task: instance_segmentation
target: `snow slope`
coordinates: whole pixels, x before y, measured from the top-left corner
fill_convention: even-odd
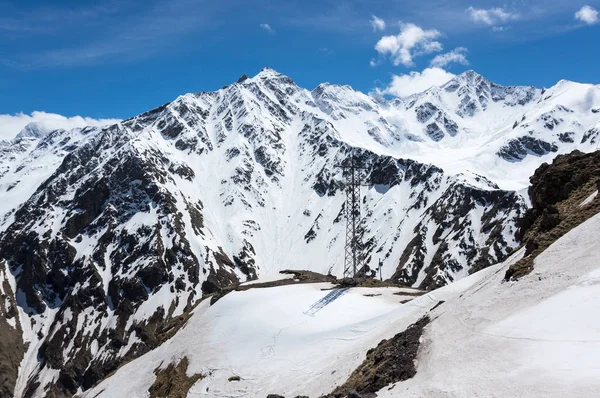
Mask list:
[[[123,367],[117,373],[86,393],[85,397],[109,397],[123,395],[144,398],[155,377],[153,371],[187,356],[190,360],[188,374],[201,373],[208,376],[191,387],[188,396],[225,397],[265,397],[269,392],[291,397],[301,394],[315,397],[328,392],[343,382],[364,357],[367,350],[404,329],[426,313],[441,300],[446,301],[431,312],[432,321],[425,329],[417,361],[417,373],[414,378],[378,392],[378,397],[594,397],[600,394],[600,322],[595,315],[600,307],[600,251],[595,243],[600,224],[600,214],[568,233],[536,259],[534,273],[517,282],[505,283],[502,278],[507,267],[522,256],[522,251],[516,253],[507,261],[403,304],[392,293],[395,289],[352,289],[311,318],[303,314],[310,304],[323,296],[325,284],[288,286],[231,293],[211,307],[204,303],[196,309],[187,326],[172,339],[159,348]],[[240,382],[227,381],[230,376],[240,376]],[[364,297],[365,293],[383,294],[376,297]]]
[[[600,230],[600,214],[566,234],[535,259],[535,272],[516,283],[502,283],[504,267],[500,267],[491,276],[440,308],[438,318],[426,328],[418,360],[417,375],[413,379],[397,385],[394,389],[381,391],[378,396],[439,397],[594,397],[600,395],[600,321],[596,315],[600,307],[600,251],[597,245],[597,237]]]
[[[125,366],[113,376],[84,395],[92,397],[101,392],[100,397],[110,397],[119,394],[135,397],[143,397],[154,380],[154,369],[161,368],[186,356],[190,359],[188,374],[200,373],[207,376],[190,390],[189,396],[229,397],[234,396],[263,397],[270,393],[278,393],[288,396],[305,395],[315,396],[335,388],[363,360],[364,352],[386,337],[390,337],[396,328],[407,326],[429,308],[437,303],[436,299],[454,294],[462,287],[480,278],[479,274],[453,285],[443,288],[436,292],[436,298],[429,296],[417,298],[404,305],[398,302],[412,297],[392,294],[403,290],[396,288],[353,288],[312,316],[306,313],[311,306],[330,292],[321,290],[332,286],[328,284],[296,285],[234,292],[226,296],[210,308],[206,301],[197,308],[186,327],[173,338],[154,351]],[[232,376],[240,376],[240,382],[227,381]],[[369,298],[364,294],[380,294]]]

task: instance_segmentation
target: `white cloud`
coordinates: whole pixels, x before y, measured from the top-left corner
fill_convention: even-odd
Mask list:
[[[383,56],[389,55],[392,59],[394,65],[399,65],[412,66],[414,57],[419,55],[442,51],[443,48],[441,43],[435,40],[441,36],[440,32],[436,30],[424,30],[415,24],[409,23],[400,23],[400,34],[393,36],[385,36],[380,39],[374,48]]]
[[[467,11],[474,22],[492,26],[496,25],[512,20],[519,18],[519,14],[509,12],[502,8],[481,9],[477,9],[473,7],[469,7]]]
[[[275,32],[271,27],[269,24],[263,23],[264,24],[260,24],[260,28],[261,28],[271,34],[274,34]]]
[[[384,20],[374,15],[372,15],[372,18],[370,22],[373,28],[374,33],[375,32],[379,30],[381,31],[385,30],[386,26],[386,24]]]
[[[468,65],[469,63],[466,57],[467,49],[463,47],[459,47],[447,53],[438,55],[432,59],[430,64],[431,66],[441,68],[446,66],[451,63],[458,63],[464,65]]]
[[[91,126],[102,126],[117,123],[120,119],[96,119],[78,116],[67,117],[57,114],[40,111],[33,111],[30,115],[22,113],[12,115],[6,114],[0,114],[0,140],[12,140],[27,124],[35,122],[39,123],[42,128],[46,130],[65,129],[70,129],[78,127]]]
[[[440,68],[436,67],[430,67],[420,72],[414,71],[407,74],[397,75],[393,75],[392,80],[386,88],[382,89],[376,89],[375,92],[380,95],[390,95],[398,97],[407,97],[413,94],[425,91],[426,90],[433,86],[439,86],[444,84],[453,78],[455,75]]]
[[[595,9],[588,5],[584,5],[580,10],[575,13],[575,18],[583,22],[591,25],[599,22],[599,12]]]

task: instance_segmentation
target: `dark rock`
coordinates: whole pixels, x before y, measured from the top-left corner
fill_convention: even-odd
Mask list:
[[[384,340],[375,348],[369,350],[364,361],[350,376],[346,382],[331,393],[321,398],[349,397],[360,397],[364,398],[371,397],[385,386],[412,378],[416,374],[415,361],[419,349],[421,336],[425,327],[430,321],[429,317],[425,316],[402,332],[388,340]]]
[[[560,142],[567,143],[574,143],[574,137],[575,133],[573,132],[566,132],[564,133],[559,133],[558,137]]]
[[[544,208],[542,212],[540,223],[538,228],[542,232],[550,231],[551,230],[560,224],[561,220],[559,214],[549,212],[548,208]]]
[[[555,144],[551,144],[542,140],[529,136],[523,136],[510,141],[501,148],[497,153],[498,156],[508,161],[514,162],[523,160],[527,155],[542,156],[552,152],[557,152],[558,148]]]
[[[583,185],[592,178],[597,178],[592,172],[600,165],[598,161],[600,157],[597,153],[587,155],[580,152],[574,152],[568,155],[560,155],[556,157],[551,165],[545,164],[541,165],[530,179],[531,185],[529,189],[529,195],[532,201],[533,208],[542,211],[560,201],[567,199],[573,190]]]
[[[591,145],[597,144],[599,136],[600,136],[600,129],[596,128],[592,128],[584,133],[581,143],[585,143],[589,141]]]
[[[195,374],[191,376],[186,375],[189,364],[187,357],[185,357],[176,365],[173,363],[169,364],[166,368],[162,369],[158,368],[154,371],[156,378],[154,382],[148,391],[150,398],[160,398],[164,397],[175,398],[183,398],[187,397],[189,390],[197,381],[202,379],[204,376],[200,374]]]
[[[531,184],[529,191],[532,206],[518,222],[517,239],[525,242],[525,257],[509,267],[505,275],[506,280],[517,279],[529,274],[534,268],[534,261],[535,257],[566,233],[600,211],[597,201],[583,208],[579,206],[583,197],[589,195],[593,189],[598,189],[598,172],[600,168],[600,152],[586,154],[576,151],[569,154],[557,156],[551,164],[542,164],[530,179]]]
[[[26,349],[22,337],[22,332],[17,311],[17,303],[9,283],[4,280],[0,280],[1,289],[4,293],[0,298],[0,393],[0,397],[11,397],[17,380],[19,367]],[[4,264],[0,262],[0,270],[5,273]],[[7,320],[12,320],[17,324],[14,328]]]
[[[459,129],[458,125],[446,115],[444,115],[442,120],[443,122],[444,127],[446,131],[449,135],[454,136],[458,133],[458,129]]]
[[[168,273],[165,266],[161,264],[156,263],[151,265],[144,267],[138,271],[137,275],[142,281],[145,286],[149,289],[153,291],[168,281]]]
[[[444,133],[438,125],[437,123],[432,123],[426,126],[426,133],[431,139],[435,141],[439,141],[443,138],[445,134]]]
[[[525,245],[526,250],[524,255],[527,256],[528,256],[539,248],[539,244],[534,240],[528,240]]]
[[[438,112],[439,112],[439,109],[431,103],[430,102],[426,102],[415,109],[415,111],[417,115],[417,119],[420,123],[424,123],[430,119]]]
[[[435,203],[429,205],[423,222],[417,225],[414,230],[414,236],[404,250],[399,260],[397,270],[390,279],[394,282],[412,286],[416,283],[418,275],[426,265],[426,276],[419,287],[423,289],[431,290],[447,284],[455,273],[463,268],[465,264],[460,264],[450,252],[448,242],[452,240],[458,241],[461,253],[467,258],[470,272],[475,272],[503,260],[511,249],[503,236],[504,218],[499,215],[513,212],[520,216],[525,210],[525,204],[516,193],[499,190],[480,190],[471,186],[455,183],[450,186]],[[484,210],[481,220],[481,233],[488,236],[483,246],[475,245],[466,231],[472,226],[466,220],[472,210],[484,204]],[[427,240],[430,233],[428,225],[429,219],[437,226],[432,236],[433,242],[439,245],[429,264],[425,264],[427,253]]]

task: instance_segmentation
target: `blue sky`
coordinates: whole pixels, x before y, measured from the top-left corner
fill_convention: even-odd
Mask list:
[[[325,81],[350,85],[364,92],[378,91],[391,95],[402,95],[471,68],[495,82],[506,85],[523,84],[548,87],[563,79],[600,84],[600,19],[596,10],[600,10],[600,0],[493,1],[397,0],[392,1],[372,0],[329,1],[293,0],[282,2],[263,0],[226,0],[216,1],[188,0],[104,1],[71,0],[53,1],[0,1],[0,116],[41,111],[71,116],[82,115],[97,118],[126,118],[162,104],[183,93],[215,90],[236,80],[241,74],[255,75],[266,64],[290,76],[300,85],[310,89]]]

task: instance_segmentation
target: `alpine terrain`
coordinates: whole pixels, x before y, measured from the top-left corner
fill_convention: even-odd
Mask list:
[[[500,86],[469,70],[441,86],[404,98],[388,100],[325,82],[310,92],[274,70],[267,67],[251,79],[245,75],[222,90],[182,95],[170,103],[110,126],[49,131],[29,125],[10,142],[0,142],[0,354],[0,397],[155,396],[240,396],[344,394],[344,388],[382,396],[403,389],[408,396],[469,396],[477,376],[466,365],[480,368],[490,386],[507,384],[493,373],[509,370],[535,376],[544,363],[545,341],[557,342],[557,350],[566,353],[576,344],[579,356],[599,347],[584,333],[569,343],[559,329],[553,336],[541,333],[525,320],[548,314],[556,294],[577,301],[594,292],[596,254],[590,240],[598,226],[597,216],[556,241],[547,224],[569,219],[567,198],[574,192],[596,206],[590,191],[596,163],[590,161],[589,172],[546,206],[543,199],[553,188],[531,191],[529,179],[540,166],[563,154],[595,152],[600,144],[600,86],[562,81],[548,89]],[[352,156],[364,167],[360,229],[367,276],[380,272],[385,284],[339,291],[309,311],[333,286],[329,280],[343,275],[345,235],[345,191],[342,165]],[[386,381],[412,380],[407,384],[359,386],[369,367],[353,375],[369,349],[388,338],[387,344],[409,346],[401,370]],[[287,282],[279,280],[281,270],[302,270],[322,277],[314,284],[298,283],[307,273],[295,273]],[[599,365],[590,358],[576,387],[585,393],[585,386]],[[495,366],[484,358],[497,347],[508,348]],[[447,358],[469,352],[462,366],[450,366]],[[255,279],[288,286],[252,288]],[[535,186],[551,177],[544,175],[544,165],[531,181]],[[444,381],[418,384],[437,372],[444,375]],[[585,366],[572,361],[560,369],[569,373]],[[552,374],[541,373],[541,379],[552,392]],[[524,384],[515,382],[506,393],[524,392]],[[388,357],[371,350],[373,364]],[[528,369],[522,360],[527,355],[535,359]],[[553,276],[563,271],[569,276],[556,281]],[[544,241],[533,231],[546,231]],[[510,256],[521,243],[531,243]]]

